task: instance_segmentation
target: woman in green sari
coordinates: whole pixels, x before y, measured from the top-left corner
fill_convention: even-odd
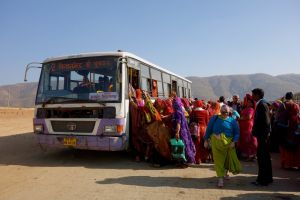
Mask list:
[[[204,141],[204,145],[207,149],[208,145],[208,139],[212,140],[211,141],[211,145],[213,156],[215,169],[217,174],[218,180],[218,187],[224,187],[224,181],[223,183],[224,178],[229,179],[228,171],[234,174],[238,174],[241,170],[241,165],[237,157],[235,149],[235,144],[239,138],[239,128],[236,120],[228,115],[230,108],[226,105],[221,106],[221,114],[213,116],[210,120],[204,137],[205,143]]]

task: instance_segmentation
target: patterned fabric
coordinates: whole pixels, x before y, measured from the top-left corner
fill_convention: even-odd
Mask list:
[[[154,122],[148,125],[146,129],[149,136],[153,141],[154,145],[154,147],[160,155],[164,157],[167,160],[171,160],[171,150],[169,145],[169,141],[171,137],[170,134],[169,129],[160,121],[154,121]]]
[[[147,121],[149,123],[153,121],[162,121],[161,117],[157,110],[156,109],[153,105],[150,99],[147,97],[145,101],[146,101],[145,103],[144,110]],[[150,119],[149,117],[150,115]]]
[[[166,106],[165,105],[164,101],[162,99],[158,98],[157,98],[154,103],[154,106],[161,115],[165,114],[164,113],[164,110]]]
[[[172,117],[173,133],[175,136],[176,127],[179,122],[180,126],[180,137],[183,141],[185,145],[186,155],[187,159],[189,163],[195,163],[195,154],[196,152],[195,147],[192,140],[188,125],[187,121],[184,115],[184,111],[182,109],[182,104],[180,98],[176,97],[173,101],[173,106],[174,112]]]

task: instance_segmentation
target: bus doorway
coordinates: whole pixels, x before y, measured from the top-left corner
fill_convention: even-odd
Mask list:
[[[177,81],[172,80],[172,92],[175,92],[177,95]]]
[[[132,68],[128,67],[128,83],[130,83],[134,89],[136,89],[140,88],[139,70]]]

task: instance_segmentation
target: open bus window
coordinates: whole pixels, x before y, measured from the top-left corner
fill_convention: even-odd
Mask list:
[[[136,89],[140,88],[139,83],[139,70],[134,69],[129,67],[128,70],[128,81],[132,86],[135,90]]]
[[[158,97],[158,90],[157,81],[156,80],[152,80],[152,97]]]

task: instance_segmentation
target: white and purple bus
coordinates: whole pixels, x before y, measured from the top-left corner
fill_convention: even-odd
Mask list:
[[[69,147],[81,149],[85,149],[109,151],[119,151],[126,150],[129,145],[129,97],[128,92],[130,83],[135,89],[139,88],[146,91],[155,99],[156,97],[163,98],[168,97],[171,91],[176,91],[179,97],[191,97],[191,81],[186,79],[147,61],[133,54],[126,52],[118,51],[116,52],[99,52],[49,58],[42,62],[40,68],[42,68],[35,103],[35,112],[33,122],[34,132],[38,142],[43,148],[52,147]],[[35,67],[37,63],[31,63],[27,65],[25,73],[25,82],[28,69]]]

